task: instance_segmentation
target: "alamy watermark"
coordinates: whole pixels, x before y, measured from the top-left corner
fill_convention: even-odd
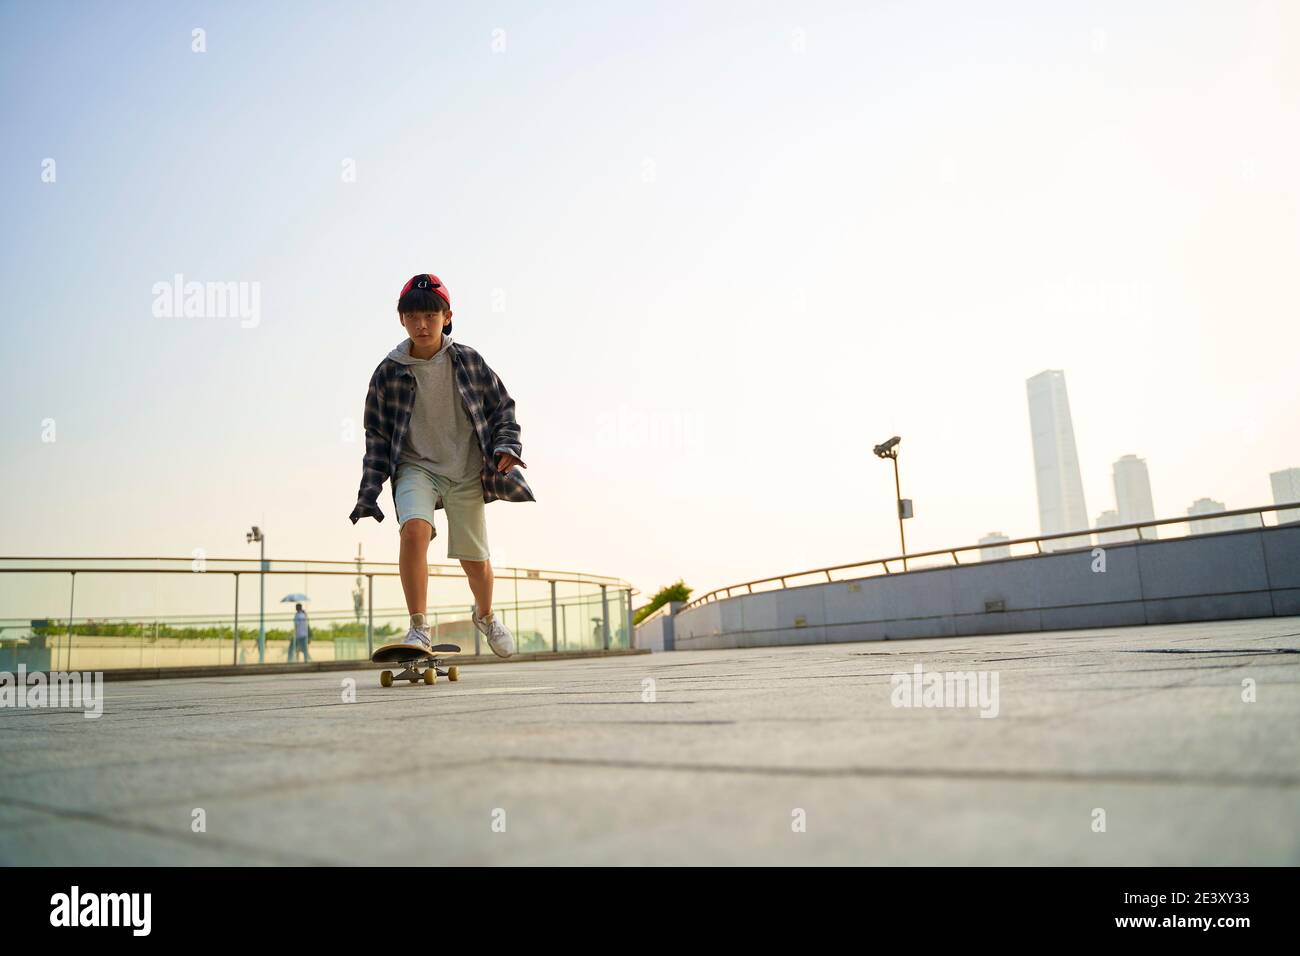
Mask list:
[[[219,282],[186,281],[183,274],[176,273],[171,281],[158,281],[152,287],[152,315],[158,318],[239,318],[242,328],[254,328],[260,324],[260,282],[235,281]]]
[[[0,670],[0,708],[83,708],[85,719],[96,719],[103,715],[103,672],[86,672],[36,671],[29,674],[25,664],[20,664],[17,673]]]
[[[78,885],[72,885],[69,893],[57,893],[50,897],[51,910],[49,920],[52,927],[130,927],[134,936],[148,936],[151,931],[151,893],[145,892],[102,893],[82,892]]]
[[[924,671],[918,662],[911,673],[894,673],[891,678],[891,702],[894,707],[946,707],[951,708],[980,707],[980,718],[997,717],[999,710],[999,671]]]

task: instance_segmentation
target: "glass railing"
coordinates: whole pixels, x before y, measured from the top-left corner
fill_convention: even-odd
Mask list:
[[[395,564],[268,560],[263,570],[256,559],[166,558],[42,558],[0,557],[0,669],[84,671],[312,661],[366,661],[374,647],[404,637],[410,623]],[[493,610],[514,634],[517,653],[579,652],[630,647],[631,586],[621,579],[581,573],[514,568],[494,568]],[[466,655],[492,653],[470,619],[473,598],[460,566],[431,565],[426,612],[435,642],[459,644]],[[295,605],[302,602],[312,634],[305,650],[293,641]]]

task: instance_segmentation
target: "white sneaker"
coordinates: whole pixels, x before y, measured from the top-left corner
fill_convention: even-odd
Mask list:
[[[432,647],[432,642],[427,629],[411,627],[406,636],[401,643],[405,645],[411,645],[426,651],[431,651]]]
[[[479,618],[476,607],[472,614],[474,626],[487,637],[489,645],[496,655],[503,658],[510,658],[515,652],[515,646],[512,634],[507,627],[495,618],[494,612],[490,612],[485,618]]]

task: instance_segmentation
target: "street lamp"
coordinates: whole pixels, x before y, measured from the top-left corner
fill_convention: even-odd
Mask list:
[[[259,577],[260,586],[259,609],[259,663],[265,663],[265,625],[264,618],[266,561],[265,556],[265,537],[259,526],[252,526],[251,531],[246,534],[247,543],[261,543],[260,554]]]
[[[873,453],[878,457],[883,459],[887,458],[893,460],[896,488],[896,497],[900,536],[900,546],[903,559],[904,571],[908,571],[903,523],[904,518],[912,518],[912,502],[901,498],[897,461],[898,455],[898,446],[901,441],[900,436],[895,436],[882,443],[873,447]]]
[[[356,586],[352,593],[354,604],[354,614],[356,622],[360,624],[365,597],[363,571],[363,563],[362,545],[359,541],[357,556],[355,560],[357,569]]]

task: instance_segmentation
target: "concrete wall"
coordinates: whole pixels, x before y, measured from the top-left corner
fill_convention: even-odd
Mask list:
[[[650,618],[636,627],[633,648],[655,651],[674,650],[674,615],[686,602],[669,602]]]
[[[677,613],[671,624],[676,649],[724,648],[1042,631],[1300,614],[1300,527],[1291,525],[1159,541],[1113,543],[1104,547],[844,581],[732,597]],[[1106,570],[1097,570],[1101,555]]]

